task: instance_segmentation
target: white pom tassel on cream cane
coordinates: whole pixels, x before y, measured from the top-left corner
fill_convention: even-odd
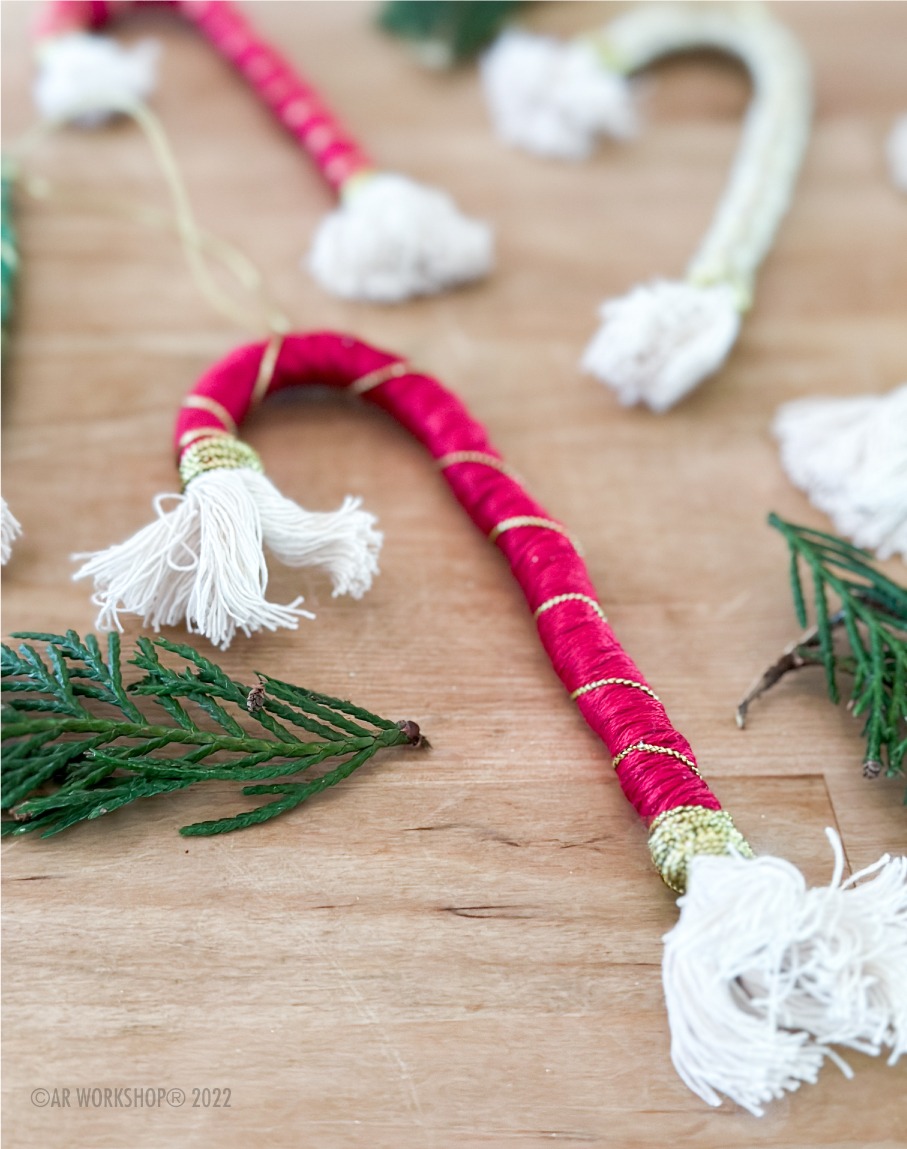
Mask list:
[[[12,513],[5,499],[0,496],[0,565],[4,565],[10,560],[13,542],[21,533],[21,525]]]
[[[263,551],[264,544],[287,566],[323,566],[330,575],[334,593],[360,598],[370,587],[382,539],[372,515],[360,509],[358,500],[349,498],[333,513],[310,513],[282,496],[265,476],[258,456],[250,447],[230,435],[202,439],[185,450],[179,466],[185,493],[155,499],[157,519],[130,539],[105,551],[75,556],[86,561],[73,578],[93,578],[97,589],[93,600],[101,609],[96,625],[101,629],[120,628],[119,613],[137,614],[154,629],[185,622],[190,632],[204,635],[224,650],[239,629],[248,635],[261,629],[296,628],[299,617],[315,617],[300,607],[301,597],[283,605],[267,601],[268,570]],[[165,512],[163,502],[176,500],[174,509]]]
[[[591,154],[597,135],[607,135],[624,140],[636,132],[636,112],[626,78],[603,67],[601,55],[592,42],[581,38],[566,43],[513,28],[503,33],[480,62],[484,91],[495,131],[505,143],[542,155],[565,159],[585,159]]]
[[[772,430],[779,441],[782,464],[793,483],[806,492],[813,504],[830,516],[838,532],[854,541],[856,545],[876,551],[882,560],[900,553],[907,561],[907,383],[887,395],[846,398],[806,398],[786,403],[777,412]]]
[[[888,161],[891,178],[896,187],[907,193],[907,112],[896,120],[887,138],[886,147]]]
[[[159,46],[155,41],[145,40],[127,48],[109,37],[81,32],[72,32],[42,40],[37,49],[38,73],[34,86],[34,98],[41,116],[46,120],[68,120],[87,126],[99,125],[115,115],[123,106],[142,101],[154,90]]]
[[[687,890],[679,900],[681,919],[665,938],[663,977],[675,1068],[688,1086],[711,1105],[719,1105],[721,1093],[759,1116],[765,1104],[806,1082],[815,1082],[826,1057],[836,1063],[849,1078],[853,1073],[833,1045],[877,1056],[888,1050],[890,1066],[907,1050],[907,858],[886,856],[843,883],[844,854],[836,832],[828,830],[835,856],[835,871],[829,887],[809,889],[801,873],[791,863],[774,857],[710,856],[698,854],[690,860]]]
[[[713,223],[681,282],[656,280],[602,306],[602,326],[584,352],[582,367],[613,388],[622,404],[644,403],[656,411],[665,411],[721,366],[737,338],[741,315],[750,305],[756,272],[787,209],[808,137],[811,109],[809,71],[802,53],[791,35],[760,7],[688,6],[680,3],[633,9],[609,25],[599,40],[605,58],[629,75],[660,56],[692,48],[717,48],[741,58],[751,73],[754,91],[729,184]]]
[[[484,276],[490,271],[493,260],[492,230],[483,222],[461,215],[450,195],[397,174],[369,173],[354,178],[343,186],[340,206],[324,219],[315,236],[308,262],[311,273],[325,289],[344,298],[390,303],[420,295],[433,294]]]

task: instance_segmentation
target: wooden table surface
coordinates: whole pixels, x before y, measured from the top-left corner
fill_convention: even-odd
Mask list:
[[[256,669],[422,723],[431,753],[388,752],[344,786],[261,828],[212,840],[181,839],[180,824],[240,808],[229,786],[157,800],[49,840],[17,839],[4,845],[5,1145],[49,1147],[270,1146],[382,1149],[567,1145],[862,1148],[905,1145],[905,1069],[855,1054],[853,1083],[827,1065],[818,1084],[778,1102],[761,1121],[729,1104],[712,1112],[673,1073],[660,981],[660,938],[676,919],[674,899],[649,866],[644,830],[619,792],[605,753],[556,682],[502,558],[470,525],[417,445],[379,412],[328,402],[261,410],[247,431],[279,488],[314,509],[333,508],[347,492],[361,493],[386,532],[381,577],[364,601],[331,600],[325,581],[307,576],[301,586],[319,618],[291,631],[235,641],[222,663],[245,680]],[[507,150],[491,136],[474,70],[429,75],[374,29],[368,3],[246,3],[385,165],[442,187],[497,229],[498,270],[485,284],[391,309],[333,300],[298,267],[330,196],[312,168],[226,66],[177,18],[146,12],[125,23],[124,38],[150,32],[163,42],[160,89],[155,96],[202,224],[249,254],[298,329],[341,328],[408,355],[460,393],[539,500],[578,535],[613,626],[696,749],[704,772],[757,850],[788,856],[816,883],[831,874],[823,827],[837,825],[854,869],[906,844],[901,782],[863,781],[858,723],[826,701],[818,673],[792,677],[754,709],[746,732],[735,729],[734,704],[757,673],[796,635],[782,540],[764,524],[768,512],[827,527],[783,475],[768,427],[777,405],[798,395],[882,392],[903,381],[907,367],[907,201],[888,184],[882,143],[895,114],[905,109],[905,3],[784,3],[775,10],[801,37],[815,65],[818,122],[795,202],[760,278],[756,306],[727,368],[666,417],[624,408],[576,367],[600,301],[656,274],[678,275],[705,228],[726,176],[749,91],[744,74],[720,58],[691,58],[654,69],[644,91],[646,130],[632,146],[602,146],[588,164],[552,164]],[[148,520],[153,494],[175,488],[168,433],[176,406],[199,372],[250,334],[212,312],[194,287],[175,239],[110,212],[114,198],[166,205],[161,176],[138,129],[125,123],[91,134],[67,131],[41,145],[28,168],[58,185],[52,202],[19,202],[24,269],[4,382],[4,494],[27,529],[3,574],[4,630],[93,628],[87,586],[70,582],[71,554],[121,540]],[[5,141],[31,125],[28,3],[3,4]],[[610,19],[619,6],[593,2],[540,4],[525,15],[531,26],[563,36]],[[184,1089],[184,1107],[79,1107],[76,1087]],[[231,1108],[192,1108],[193,1089],[230,1089]],[[274,598],[297,594],[298,575],[274,569]],[[71,1106],[35,1105],[32,1091],[67,1089]]]

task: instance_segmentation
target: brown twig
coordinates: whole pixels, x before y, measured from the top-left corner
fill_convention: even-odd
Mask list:
[[[739,728],[744,728],[749,705],[767,691],[790,672],[808,666],[822,665],[818,627],[813,626],[786,648],[775,662],[768,667],[747,692],[738,704],[735,717]],[[842,625],[844,618],[843,611],[838,611],[828,620],[833,630]]]

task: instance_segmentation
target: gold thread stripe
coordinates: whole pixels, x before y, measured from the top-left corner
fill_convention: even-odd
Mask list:
[[[556,606],[569,601],[578,601],[586,603],[596,612],[603,621],[607,621],[607,617],[598,602],[591,597],[581,593],[571,592],[555,596],[545,601],[534,611],[533,618],[537,619],[543,613]]]
[[[231,434],[236,435],[238,430],[236,423],[227,409],[217,400],[205,395],[190,395],[182,403],[182,407],[203,410],[211,414],[220,421],[225,429]]]
[[[499,522],[489,533],[489,540],[493,543],[505,532],[512,529],[531,526],[554,531],[563,535],[569,539],[578,553],[582,553],[578,544],[564,526],[552,520],[534,516],[515,516]]]
[[[642,751],[674,757],[684,763],[696,776],[702,778],[695,762],[680,752],[670,748],[655,745],[640,741],[627,747],[612,759],[612,766],[615,770],[626,756],[635,751]]]
[[[374,370],[354,381],[349,386],[350,391],[356,395],[360,395],[392,379],[410,373],[411,369],[407,361],[400,360]]]
[[[494,456],[481,452],[464,450],[447,454],[439,458],[435,461],[438,468],[442,470],[454,465],[462,463],[473,463],[487,466],[512,478],[517,478],[516,472],[502,460]]]
[[[257,377],[250,398],[250,410],[256,407],[264,398],[273,379],[274,371],[285,337],[283,332],[275,332],[271,337],[263,353]]]
[[[205,427],[192,429],[184,433],[180,438],[178,442],[178,450],[181,452],[192,443],[199,439],[217,437],[223,437],[231,435],[227,431],[211,427]]]
[[[618,677],[597,680],[584,685],[573,691],[569,696],[571,700],[575,700],[579,697],[600,687],[611,685],[620,685],[635,688],[646,694],[656,701],[660,702],[659,698],[648,686],[636,681]]]

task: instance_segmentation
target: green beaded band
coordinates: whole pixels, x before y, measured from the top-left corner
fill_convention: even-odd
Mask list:
[[[689,863],[694,856],[704,854],[723,855],[735,852],[746,858],[755,857],[753,851],[726,811],[696,806],[680,806],[660,814],[650,826],[649,848],[654,863],[666,884],[680,894],[686,890]]]
[[[264,474],[264,468],[257,452],[241,440],[229,435],[218,434],[214,436],[196,440],[182,454],[179,464],[179,472],[184,490],[192,480],[200,475],[216,469],[248,469]]]

